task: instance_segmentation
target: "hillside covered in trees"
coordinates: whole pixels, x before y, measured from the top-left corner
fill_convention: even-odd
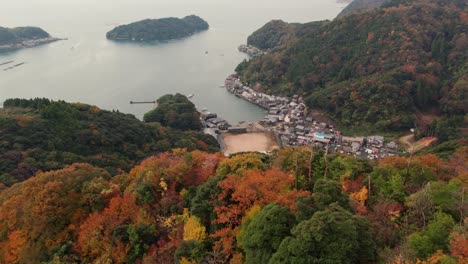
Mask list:
[[[157,122],[165,126],[170,127],[175,129],[186,130],[200,130],[202,126],[200,119],[200,114],[197,110],[194,104],[185,96],[178,93],[174,95],[166,95],[162,97],[157,100],[157,107],[144,115],[144,122]]]
[[[310,33],[330,21],[321,21],[308,23],[304,24],[296,23],[287,23],[281,20],[274,20],[269,22],[265,25],[250,35],[247,40],[247,44],[258,48],[264,50],[269,50],[279,48],[285,48],[286,45],[290,45],[299,39],[299,38],[307,33]]]
[[[48,38],[51,36],[47,32],[40,28],[36,27],[26,27],[8,28],[0,27],[0,45],[8,45],[21,43],[21,41],[39,39]]]
[[[218,142],[213,138],[195,130],[183,130],[167,127],[158,123],[143,123],[132,115],[103,110],[93,106],[78,103],[72,104],[61,101],[51,101],[47,99],[11,99],[4,102],[4,108],[0,110],[0,183],[9,186],[33,176],[36,172],[59,169],[76,162],[85,162],[101,168],[112,174],[122,171],[128,171],[134,166],[145,158],[154,154],[182,147],[192,150],[219,151]]]
[[[308,148],[283,149],[270,156],[253,153],[241,154],[228,158],[220,154],[177,149],[148,158],[128,172],[111,173],[98,167],[83,163],[76,163],[59,170],[40,172],[34,177],[8,188],[0,186],[0,263],[251,263],[417,263],[466,263],[468,259],[467,177],[468,149],[466,143],[458,142],[459,148],[444,161],[432,154],[409,157],[390,157],[377,162],[371,162],[341,155],[327,155],[322,152],[313,152]]]
[[[319,26],[313,23],[308,26],[289,26],[278,23],[270,24],[249,38],[251,44],[264,48],[276,47],[268,54],[242,63],[236,69],[245,84],[267,93],[292,95],[297,94],[305,96],[307,105],[313,109],[324,110],[343,126],[350,127],[370,127],[380,130],[406,129],[417,126],[417,117],[427,112],[438,115],[463,116],[467,111],[468,75],[467,71],[468,29],[468,18],[465,0],[393,0],[379,9],[326,22]],[[302,35],[294,28],[301,28]]]
[[[191,16],[187,16],[181,19],[175,18],[147,19],[126,25],[122,25],[115,28],[107,33],[107,38],[113,40],[145,41],[164,41],[186,37],[198,32],[209,29],[208,23],[198,16],[192,15]]]

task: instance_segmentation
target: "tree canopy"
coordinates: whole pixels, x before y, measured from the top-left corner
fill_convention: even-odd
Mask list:
[[[197,130],[201,129],[200,115],[197,110],[195,106],[188,98],[181,94],[178,93],[174,95],[166,95],[162,97],[157,100],[157,107],[153,110],[149,112],[144,115],[144,122],[157,122],[165,126],[181,130]]]

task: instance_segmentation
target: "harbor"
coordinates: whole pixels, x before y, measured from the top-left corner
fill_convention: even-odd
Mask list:
[[[240,131],[239,127],[246,130],[241,132],[248,133],[254,131],[267,131],[275,135],[278,140],[279,146],[305,146],[314,147],[320,149],[325,149],[330,153],[341,153],[369,159],[380,159],[389,156],[397,155],[399,151],[399,147],[397,143],[393,141],[386,142],[384,136],[376,135],[355,137],[343,135],[335,125],[323,121],[312,115],[305,104],[304,99],[298,95],[294,95],[291,97],[270,95],[258,92],[242,83],[238,75],[232,74],[225,80],[225,88],[234,95],[256,105],[266,110],[266,114],[264,118],[255,123],[245,124],[232,128],[226,121],[222,126],[218,126],[220,120],[214,123],[207,125],[221,129],[234,129]]]

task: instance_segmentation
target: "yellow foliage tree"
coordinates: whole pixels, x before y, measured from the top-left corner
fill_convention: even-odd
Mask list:
[[[366,186],[363,186],[359,192],[355,192],[350,194],[350,197],[360,204],[363,205],[364,205],[368,198],[368,190]]]
[[[184,257],[181,258],[179,263],[182,264],[193,264],[196,262],[193,262],[188,259]]]
[[[203,240],[206,238],[206,229],[201,223],[199,218],[195,216],[191,216],[187,221],[184,226],[184,232],[183,239],[187,241],[190,240],[194,240],[198,241]]]

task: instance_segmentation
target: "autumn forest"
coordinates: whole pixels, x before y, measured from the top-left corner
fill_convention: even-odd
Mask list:
[[[157,100],[157,106],[145,115],[142,121],[130,114],[104,110],[92,105],[44,99],[7,99],[0,110],[0,264],[38,263],[57,264],[67,263],[245,264],[380,263],[403,264],[443,264],[468,263],[468,167],[467,112],[468,76],[467,72],[468,20],[466,0],[390,0],[379,9],[335,19],[304,24],[289,24],[278,20],[270,22],[249,37],[248,43],[261,49],[267,54],[243,62],[236,68],[242,82],[259,91],[270,94],[303,96],[308,109],[318,110],[335,120],[341,128],[389,133],[393,139],[412,130],[416,139],[428,136],[437,138],[437,143],[417,152],[401,147],[398,153],[381,159],[366,159],[310,146],[285,147],[268,153],[247,152],[224,156],[219,142],[213,136],[202,133],[201,115],[191,101],[182,94],[166,95]]]
[[[253,153],[239,154],[227,159],[220,154],[176,149],[146,159],[127,173],[111,174],[105,170],[85,163],[76,163],[59,170],[38,173],[34,178],[0,190],[0,261],[4,263],[275,263],[374,263],[382,261],[390,263],[460,263],[467,260],[467,247],[466,194],[468,156],[466,142],[461,142],[466,145],[455,151],[447,161],[431,154],[408,157],[392,157],[376,162],[371,162],[340,155],[330,155],[307,148],[285,148],[271,156]]]

